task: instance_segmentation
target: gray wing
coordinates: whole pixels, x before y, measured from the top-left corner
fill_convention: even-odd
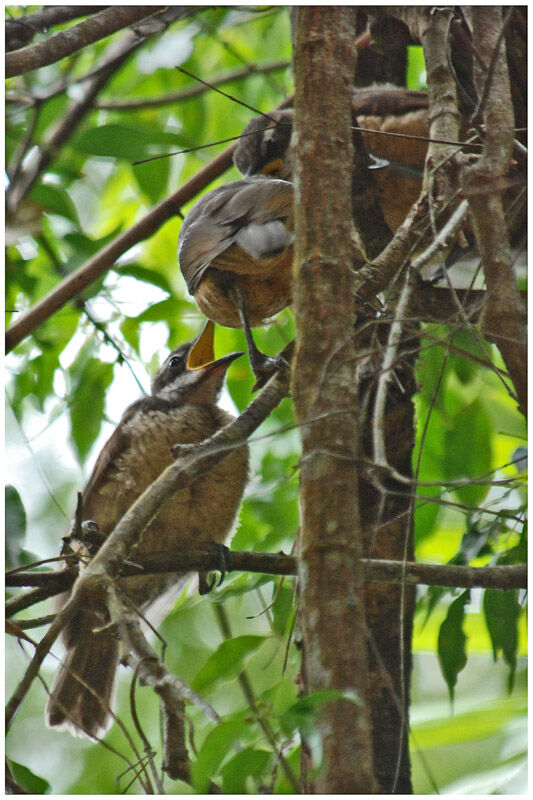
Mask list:
[[[178,255],[179,263],[190,293],[194,294],[206,270],[213,261],[232,245],[237,244],[256,258],[281,250],[292,242],[292,235],[285,233],[293,228],[293,188],[290,182],[259,177],[245,179],[224,185],[208,193],[195,204],[187,216],[180,231]]]

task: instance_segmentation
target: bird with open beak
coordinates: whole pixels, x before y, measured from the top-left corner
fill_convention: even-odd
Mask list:
[[[214,357],[214,325],[210,321],[196,341],[181,345],[170,353],[153,379],[151,394],[131,404],[99,456],[83,495],[82,518],[96,523],[101,534],[108,536],[132,504],[174,460],[171,451],[172,445],[201,442],[232,420],[232,416],[216,405],[228,367],[241,353],[233,353],[218,359]],[[109,725],[113,691],[119,660],[119,644],[104,598],[96,598],[78,611],[63,633],[66,652],[50,693],[46,716],[49,725],[69,728],[76,735],[100,736]],[[248,476],[248,448],[240,445],[208,472],[171,496],[147,527],[128,558],[138,565],[161,553],[169,557],[206,542],[223,543],[230,533],[236,518]],[[189,575],[164,573],[120,578],[119,590],[150,619],[150,609],[159,616],[171,607]]]

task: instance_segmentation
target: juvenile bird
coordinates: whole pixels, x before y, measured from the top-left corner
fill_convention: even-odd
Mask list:
[[[277,367],[280,360],[265,355],[257,349],[250,328],[262,324],[289,304],[291,299],[294,228],[293,187],[289,181],[253,177],[225,184],[205,194],[191,209],[181,227],[178,250],[179,263],[190,293],[194,296],[200,310],[210,319],[226,327],[243,327],[246,337],[251,365],[257,380],[256,387],[260,386]]]
[[[427,146],[426,141],[385,135],[379,132],[428,137],[428,98],[425,92],[415,91],[387,84],[354,89],[352,97],[352,110],[357,119],[359,127],[366,129],[362,134],[365,146],[379,168],[374,171],[384,217],[393,231],[403,222],[409,209],[420,193]],[[255,117],[248,123],[238,144],[234,156],[235,165],[244,176],[260,175],[292,181],[293,159],[291,140],[294,113],[293,108],[270,112],[268,117]]]
[[[199,442],[213,434],[233,418],[216,404],[229,366],[241,353],[233,353],[215,360],[213,347],[214,327],[210,321],[195,343],[184,344],[171,352],[153,379],[151,395],[138,400],[129,407],[99,456],[83,495],[82,519],[95,521],[101,534],[109,535],[130,506],[173,460],[171,445]],[[50,726],[68,727],[75,735],[102,735],[110,721],[109,713],[119,658],[119,642],[109,626],[109,614],[104,597],[101,601],[79,610],[64,632],[66,654],[53,684],[47,707],[47,721]],[[207,473],[173,495],[146,529],[128,558],[141,566],[144,560],[162,553],[170,557],[203,542],[224,542],[234,523],[248,476],[248,447],[242,446],[233,450]],[[119,589],[143,612],[165,603],[169,609],[189,576],[167,573],[120,578]]]

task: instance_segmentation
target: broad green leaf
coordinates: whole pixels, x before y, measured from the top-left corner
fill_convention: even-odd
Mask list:
[[[236,674],[242,669],[245,658],[253,652],[267,639],[263,636],[248,635],[246,636],[239,636],[223,642],[211,656],[207,662],[197,674],[191,685],[195,691],[201,692],[211,687],[220,680]]]
[[[229,750],[233,747],[235,743],[246,731],[246,723],[242,720],[221,722],[208,734],[191,767],[191,778],[193,786],[198,794],[204,794],[208,792],[211,780],[215,779],[219,768]]]
[[[494,589],[486,589],[483,598],[483,608],[486,622],[492,643],[494,660],[496,661],[501,650],[504,659],[510,669],[509,673],[508,690],[512,691],[516,666],[516,658],[518,647],[518,620],[521,610],[517,597],[517,590],[506,591]]]
[[[460,595],[449,607],[447,615],[439,630],[438,643],[438,657],[442,672],[448,687],[451,702],[454,698],[454,690],[459,672],[465,667],[467,661],[466,646],[466,637],[463,630],[463,625],[465,614],[465,606],[470,600],[470,592],[467,590]]]
[[[251,747],[243,750],[236,755],[225,764],[221,772],[223,781],[221,787],[223,792],[229,794],[250,794],[257,790],[257,784],[261,779],[274,758],[273,753],[263,750],[259,750]]]
[[[26,532],[26,513],[19,494],[14,486],[9,485],[5,487],[5,551],[6,565],[7,569],[16,568],[25,562],[22,558],[23,552],[23,544]]]
[[[407,69],[407,85],[410,89],[419,90],[423,90],[426,88],[425,73],[425,61],[422,47],[418,45],[410,45],[407,49],[408,56]]]
[[[316,719],[322,707],[327,704],[334,701],[346,700],[360,705],[360,700],[355,696],[348,695],[347,693],[332,689],[316,691],[298,700],[286,711],[281,715],[280,720],[282,729],[288,736],[296,729],[300,730],[303,736],[309,735],[316,728]]]
[[[146,195],[152,204],[156,204],[164,195],[167,186],[170,173],[170,169],[169,158],[162,158],[142,164],[137,164],[132,166],[135,178],[140,190]]]
[[[446,432],[444,439],[444,458],[443,462],[445,477],[450,479],[467,478],[479,478],[490,471],[492,464],[492,452],[491,439],[493,432],[491,420],[481,400],[476,399],[468,406],[455,415],[451,423],[452,427]],[[460,488],[456,488],[455,492],[461,501],[473,505],[478,505],[486,496],[490,487],[490,483],[481,484],[470,484]]]
[[[120,265],[118,275],[128,275],[140,281],[151,284],[172,295],[172,287],[167,277],[161,273],[140,265],[131,263],[131,264]]]
[[[43,207],[44,211],[62,216],[68,219],[78,226],[79,222],[75,206],[68,194],[65,190],[54,184],[39,184],[32,190],[31,195],[32,199]]]
[[[178,145],[187,147],[187,141],[181,134],[161,132],[156,128],[111,123],[106,125],[86,129],[73,138],[72,144],[79,152],[87,154],[133,161],[147,158],[160,152],[160,150],[154,151],[154,145]]]
[[[9,766],[17,783],[29,794],[38,795],[47,794],[51,787],[47,781],[33,773],[30,769],[23,765],[14,761],[8,760]]]
[[[113,377],[113,365],[94,359],[90,359],[79,377],[78,383],[71,396],[70,401],[71,435],[79,459],[82,463],[86,458],[99,433],[101,427],[105,405],[105,395]]]
[[[167,322],[178,316],[179,312],[179,303],[172,299],[167,299],[151,305],[140,314],[136,318],[138,322],[156,322],[163,321]]]

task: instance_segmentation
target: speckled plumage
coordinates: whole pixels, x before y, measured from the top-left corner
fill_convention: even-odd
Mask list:
[[[231,415],[218,407],[215,402],[234,354],[197,369],[188,369],[186,359],[191,347],[189,343],[172,352],[154,379],[151,396],[138,400],[130,406],[99,456],[83,495],[83,520],[95,520],[101,533],[108,535],[131,505],[173,460],[171,445],[200,442],[232,420]],[[119,660],[119,643],[113,630],[108,627],[108,611],[104,601],[81,609],[66,629],[63,636],[67,653],[53,685],[47,708],[47,723],[52,726],[66,727],[78,735],[100,735],[109,724],[114,680]],[[230,533],[236,517],[248,475],[248,447],[243,446],[232,451],[206,474],[172,496],[144,532],[140,540],[130,553],[129,560],[142,564],[144,558],[161,553],[170,556],[200,542],[212,541],[223,543]],[[160,618],[182,590],[187,575],[168,573],[158,575],[128,577],[120,580],[120,588],[151,620],[154,609]]]

